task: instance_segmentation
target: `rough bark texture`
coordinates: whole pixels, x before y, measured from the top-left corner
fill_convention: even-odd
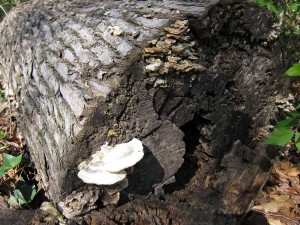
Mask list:
[[[71,1],[45,1],[26,3],[12,12],[0,25],[1,51],[0,71],[9,89],[13,91],[20,103],[21,124],[44,188],[55,203],[67,201],[70,212],[85,201],[84,211],[90,209],[102,188],[83,184],[77,177],[77,165],[88,157],[107,141],[113,144],[128,141],[135,137],[142,141],[145,149],[145,158],[135,166],[134,171],[129,177],[129,187],[122,192],[120,205],[104,207],[91,213],[91,220],[97,224],[237,224],[250,207],[268,175],[272,163],[266,155],[266,146],[260,144],[258,134],[260,129],[268,125],[277,109],[271,98],[281,86],[275,80],[279,73],[282,59],[279,43],[272,36],[272,17],[260,8],[250,4],[210,1],[180,2],[171,1],[153,2],[144,1],[134,2],[122,1],[100,2],[75,0]],[[190,42],[196,42],[188,48],[196,53],[193,62],[204,67],[206,71],[174,69],[162,75],[149,73],[145,69],[147,65],[149,41],[164,36],[165,28],[178,21],[188,20],[189,31],[185,34]],[[175,51],[170,45],[165,56]],[[117,26],[122,30],[121,34],[113,33]],[[177,39],[173,47],[184,41]],[[162,61],[168,60],[159,53]]]

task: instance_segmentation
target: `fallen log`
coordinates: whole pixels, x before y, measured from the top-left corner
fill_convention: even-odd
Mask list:
[[[7,92],[14,94],[19,103],[21,126],[40,177],[40,184],[47,192],[51,200],[60,207],[66,217],[72,218],[93,209],[98,198],[106,205],[91,213],[91,220],[96,224],[116,224],[120,223],[147,224],[238,224],[251,207],[255,198],[268,176],[272,163],[266,154],[267,146],[261,144],[259,132],[274,119],[278,107],[271,99],[284,85],[276,80],[282,69],[282,56],[279,42],[272,31],[273,18],[270,14],[255,5],[243,2],[193,1],[189,2],[173,1],[122,1],[100,2],[75,0],[71,1],[46,0],[26,3],[12,11],[0,25],[1,51],[0,72],[5,81]],[[108,187],[83,183],[77,176],[79,164],[101,148],[106,142],[111,146],[129,141],[133,138],[141,139],[144,149],[144,158],[135,165],[132,173],[128,175],[128,187],[122,190],[117,204],[107,204],[105,195]]]

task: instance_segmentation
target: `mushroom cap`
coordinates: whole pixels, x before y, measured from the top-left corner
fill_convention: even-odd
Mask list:
[[[91,184],[102,185],[111,185],[123,180],[126,176],[126,173],[123,169],[130,167],[134,165],[141,160],[144,155],[142,142],[135,138],[130,141],[131,142],[115,145],[117,146],[113,147],[106,145],[101,146],[101,150],[92,155],[92,160],[89,162],[81,163],[79,169],[78,176],[83,182]]]
[[[104,166],[108,172],[112,172],[113,173],[117,172],[134,165],[142,159],[144,155],[142,142],[139,140],[135,138],[133,138],[130,142],[126,143],[118,144],[105,155],[103,156],[102,161],[104,164]]]
[[[117,173],[111,173],[105,170],[103,166],[102,167],[100,166],[94,167],[90,164],[88,165],[78,172],[78,176],[83,182],[88,184],[105,185],[111,185],[116,183],[122,180],[126,177],[126,172],[122,170]]]

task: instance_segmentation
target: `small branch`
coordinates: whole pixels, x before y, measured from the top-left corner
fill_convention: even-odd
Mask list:
[[[13,136],[12,131],[12,113],[11,100],[12,99],[8,98],[9,106],[9,137],[11,138]]]
[[[7,12],[1,4],[0,6],[1,10],[5,13],[6,16],[7,14]]]

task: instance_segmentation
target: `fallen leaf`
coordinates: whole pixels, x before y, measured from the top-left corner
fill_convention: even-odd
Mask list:
[[[300,166],[296,165],[298,166],[294,166],[287,171],[286,174],[289,176],[295,177],[299,175],[300,175],[300,168],[297,168]]]
[[[267,218],[269,225],[286,225],[284,224],[279,220],[277,219],[270,218],[267,217]]]
[[[208,175],[207,176],[204,183],[204,187],[207,188],[209,187],[209,185],[211,177],[212,176]]]
[[[295,203],[296,204],[300,204],[300,195],[294,195],[290,197],[292,198],[292,199]]]
[[[275,200],[279,202],[290,202],[291,200],[289,195],[269,195],[269,197],[274,199]]]
[[[295,206],[289,202],[285,202],[279,201],[274,200],[264,204],[256,206],[253,207],[253,209],[261,210],[265,212],[266,213],[270,213],[268,212],[275,213],[279,211],[279,210],[288,211]]]
[[[8,126],[9,124],[9,120],[7,118],[1,117],[0,118],[0,125],[3,126]]]
[[[269,181],[273,184],[280,184],[281,183],[280,176],[278,173],[272,172],[271,172],[269,177]]]
[[[299,190],[296,189],[291,187],[283,188],[279,187],[278,190],[279,191],[282,193],[287,194],[299,194]]]
[[[280,165],[280,168],[284,170],[288,170],[290,167],[290,162],[288,161],[284,161],[286,162],[282,162]]]

